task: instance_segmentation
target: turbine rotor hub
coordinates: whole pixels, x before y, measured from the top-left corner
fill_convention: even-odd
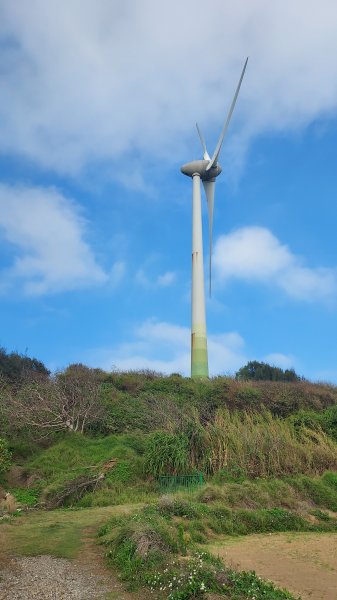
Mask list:
[[[196,174],[200,174],[199,175],[202,181],[207,181],[212,180],[220,174],[222,170],[219,164],[215,166],[208,170],[206,170],[210,160],[196,160],[190,162],[186,164],[181,167],[181,172],[187,176],[192,177]]]

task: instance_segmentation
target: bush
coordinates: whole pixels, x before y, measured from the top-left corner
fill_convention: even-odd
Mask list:
[[[277,381],[296,382],[302,379],[295,373],[294,369],[288,369],[284,370],[278,367],[272,366],[264,362],[250,361],[236,373],[236,378],[243,381],[248,380],[273,381]]]
[[[11,454],[8,448],[8,444],[7,443],[4,439],[0,438],[0,476],[6,472],[10,468],[11,464]]]
[[[294,478],[289,479],[289,481],[296,491],[297,490],[304,498],[309,499],[319,506],[324,507],[337,512],[337,488],[336,481],[337,477],[336,474],[328,474],[319,479],[312,479],[304,475]]]
[[[25,381],[38,381],[46,378],[49,376],[50,372],[41,361],[15,352],[8,353],[4,348],[0,348],[0,373],[6,380],[12,384],[19,384]]]

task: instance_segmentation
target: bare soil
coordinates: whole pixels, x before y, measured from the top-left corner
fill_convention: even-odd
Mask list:
[[[279,587],[285,588],[303,600],[337,600],[337,533],[278,533],[255,535],[239,538],[227,538],[209,547],[210,551],[222,558],[227,565],[240,570],[253,570],[262,578],[270,580]]]

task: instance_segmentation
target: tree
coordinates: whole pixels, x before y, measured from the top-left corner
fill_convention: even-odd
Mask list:
[[[32,382],[22,386],[15,392],[8,387],[2,386],[2,396],[7,393],[8,399],[7,403],[10,420],[18,422],[22,426],[28,426],[43,431],[46,436],[58,431],[71,431],[83,433],[91,420],[96,423],[100,419],[104,419],[105,409],[101,399],[101,390],[102,374],[100,370],[91,369],[81,364],[69,366],[64,372],[60,372],[44,381]]]
[[[0,347],[0,374],[9,382],[15,384],[20,384],[28,380],[36,380],[48,377],[50,372],[43,363],[35,358],[31,358],[25,355],[22,355],[15,352],[9,353],[3,348]]]
[[[288,369],[284,370],[278,367],[272,366],[267,363],[255,361],[250,361],[236,373],[236,379],[240,380],[279,381],[285,381],[292,382],[299,381],[302,379],[295,373],[294,369]]]

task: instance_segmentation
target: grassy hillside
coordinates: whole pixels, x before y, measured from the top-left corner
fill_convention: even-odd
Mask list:
[[[103,396],[108,406],[108,416],[106,426],[111,430],[121,432],[138,430],[149,431],[158,428],[166,428],[176,424],[183,418],[187,417],[197,411],[202,421],[211,419],[219,408],[251,411],[268,410],[274,415],[285,417],[301,409],[319,411],[337,403],[337,387],[326,384],[314,384],[304,381],[292,383],[288,382],[251,381],[245,382],[226,377],[219,377],[204,381],[195,381],[175,375],[168,377],[161,377],[151,373],[131,373],[112,373],[105,378],[102,388]]]
[[[12,482],[11,487],[30,486],[32,498],[48,503],[73,481],[79,484],[104,472],[105,477],[80,494],[68,494],[64,504],[104,505],[128,501],[130,495],[142,502],[146,495],[156,493],[156,477],[160,474],[187,474],[202,470],[205,477],[218,482],[267,478],[271,479],[302,475],[312,478],[337,469],[337,387],[305,382],[244,382],[221,377],[205,381],[193,381],[179,376],[163,377],[150,372],[140,373],[107,373],[76,366],[71,371],[62,373],[58,379],[13,386],[0,385],[2,432],[13,452],[14,459],[23,469],[21,480]],[[82,410],[81,400],[94,395],[97,408],[87,420],[82,434],[46,426],[42,421],[34,425],[16,417],[15,408],[23,402],[27,413],[37,394],[39,413],[43,415],[44,398],[49,412],[57,412],[59,395],[64,406],[69,397],[77,402],[69,405],[73,412]],[[113,468],[107,470],[104,465],[114,459]],[[56,400],[53,406],[47,403],[54,395]]]
[[[225,567],[204,552],[206,545],[224,535],[247,535],[258,532],[292,531],[337,532],[337,388],[331,385],[296,382],[246,382],[223,377],[198,382],[178,376],[162,377],[152,373],[106,373],[77,366],[55,377],[14,384],[6,382],[0,386],[0,438],[6,440],[12,455],[12,469],[2,475],[2,485],[11,491],[22,506],[53,508],[92,508],[119,505],[135,505],[135,510],[126,516],[117,515],[101,529],[101,540],[110,563],[132,585],[139,583],[153,589],[154,597],[176,600],[203,597],[205,590],[232,600],[261,599],[280,600],[293,598],[288,592],[277,590],[251,574],[239,574]],[[159,475],[188,475],[203,472],[204,486],[189,491],[178,489],[167,495],[162,495],[158,480]]]

